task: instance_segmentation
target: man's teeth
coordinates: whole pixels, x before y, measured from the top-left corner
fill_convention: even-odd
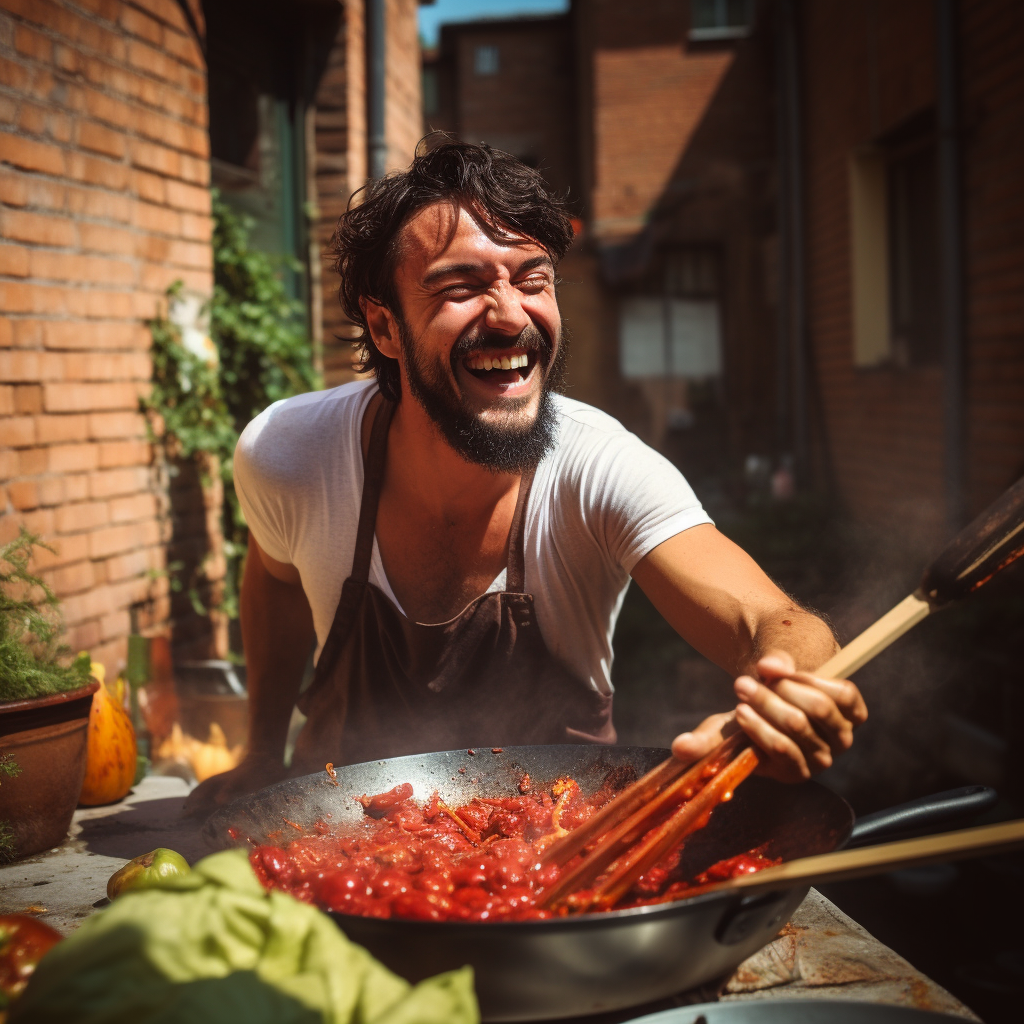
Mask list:
[[[495,357],[481,354],[468,357],[466,361],[467,368],[471,370],[489,370],[493,369],[508,370],[528,367],[528,355],[524,354],[518,355]]]

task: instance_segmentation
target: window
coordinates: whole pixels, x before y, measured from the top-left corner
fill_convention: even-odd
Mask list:
[[[932,126],[928,117],[919,117],[877,144],[854,153],[849,168],[853,355],[854,365],[866,367],[893,363],[900,366],[925,366],[940,361],[940,325],[938,317],[939,243],[937,219],[936,154]]]
[[[422,101],[424,114],[429,117],[437,115],[440,110],[440,98],[438,74],[437,68],[433,66],[423,66],[422,71]]]
[[[867,367],[887,362],[891,354],[889,314],[888,223],[888,197],[885,154],[880,149],[870,148],[852,154],[849,171],[852,295],[853,361],[856,366]]]
[[[935,145],[926,142],[892,157],[888,169],[890,283],[890,310],[893,359],[900,365],[920,366],[938,363],[941,357],[939,309],[939,288],[936,159]]]
[[[717,285],[717,261],[714,252],[702,249],[681,248],[663,251],[650,282],[656,288],[659,280],[661,294],[636,295],[624,299],[620,305],[620,369],[626,379],[663,378],[699,380],[717,377],[721,372],[721,348]]]
[[[477,45],[474,50],[474,70],[477,76],[489,76],[498,75],[500,68],[499,48],[495,45]]]
[[[690,7],[691,19],[689,35],[690,39],[696,41],[710,41],[740,38],[748,34],[753,20],[753,0],[691,0]]]
[[[721,373],[720,327],[717,302],[710,300],[638,296],[624,299],[620,306],[620,366],[623,376],[628,379],[661,378],[680,378],[698,380],[716,377]]]

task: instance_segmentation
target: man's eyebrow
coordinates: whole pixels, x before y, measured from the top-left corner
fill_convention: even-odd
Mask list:
[[[482,263],[461,263],[445,264],[425,275],[422,282],[425,286],[431,284],[445,277],[458,274],[480,274],[484,268]]]
[[[523,262],[517,270],[517,275],[544,266],[554,269],[554,265],[550,256],[546,255],[538,255]]]

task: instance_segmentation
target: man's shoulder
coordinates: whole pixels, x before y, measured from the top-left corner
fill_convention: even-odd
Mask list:
[[[656,455],[643,441],[612,416],[588,404],[556,394],[554,398],[558,427],[556,444],[547,459],[547,468],[544,476],[553,487],[568,487],[574,492],[598,483],[601,491],[609,487],[629,486],[634,474],[646,471],[650,456]]]
[[[615,462],[639,449],[648,449],[643,441],[610,415],[590,405],[557,394],[554,398],[558,423],[557,443],[552,455],[555,462],[560,464],[564,471],[573,465],[581,470],[585,466]]]
[[[663,456],[612,416],[587,404],[560,395],[555,397],[559,427],[557,444],[551,454],[548,475],[551,481],[586,489],[592,497],[615,495],[635,497],[635,491],[657,477],[667,485],[670,480],[685,483],[678,469]]]
[[[322,458],[324,445],[330,445],[335,454],[349,447],[357,448],[362,411],[370,398],[375,385],[370,381],[357,381],[331,389],[301,394],[274,403],[250,422],[241,435],[236,450],[236,462],[247,463],[259,475],[292,477],[303,472],[303,467]]]
[[[582,440],[591,439],[597,441],[610,435],[630,435],[625,427],[615,418],[595,407],[556,393],[552,398],[557,412],[562,434],[565,439]]]
[[[293,435],[322,429],[327,421],[355,420],[371,396],[367,393],[375,386],[372,381],[355,381],[332,389],[303,393],[274,403],[253,419],[243,432],[242,439],[252,442],[270,439],[280,440],[282,435]]]

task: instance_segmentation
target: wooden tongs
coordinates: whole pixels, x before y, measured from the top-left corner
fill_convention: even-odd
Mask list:
[[[572,910],[608,909],[623,898],[643,874],[705,823],[716,805],[730,799],[736,787],[754,771],[761,757],[743,733],[735,733],[689,768],[671,756],[624,790],[581,825],[549,845],[540,862],[564,865],[579,853],[584,857],[543,893],[538,905],[550,908],[566,902]],[[1024,554],[1024,483],[1021,479],[959,534],[926,570],[918,588],[821,666],[815,674],[828,678],[846,678],[931,613],[974,592],[1005,566]]]

